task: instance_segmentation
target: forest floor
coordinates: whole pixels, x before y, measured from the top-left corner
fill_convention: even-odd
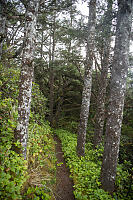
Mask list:
[[[69,170],[66,166],[65,160],[64,159],[62,150],[61,145],[61,143],[57,136],[55,136],[54,139],[55,140],[57,144],[56,145],[56,151],[57,163],[59,163],[60,163],[58,167],[58,164],[57,164],[56,179],[57,184],[56,185],[56,195],[55,193],[56,200],[75,200],[73,192],[74,188],[73,190],[73,181],[69,178],[70,174]],[[61,164],[62,163],[64,164]]]

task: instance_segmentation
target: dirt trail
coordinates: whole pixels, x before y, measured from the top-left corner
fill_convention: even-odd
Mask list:
[[[57,183],[56,188],[56,196],[55,194],[56,200],[75,200],[73,192],[73,182],[69,177],[70,173],[68,168],[66,166],[61,147],[61,143],[59,139],[55,136],[54,140],[57,142],[56,147],[56,151],[57,163],[64,163],[60,166],[57,166],[56,179]]]

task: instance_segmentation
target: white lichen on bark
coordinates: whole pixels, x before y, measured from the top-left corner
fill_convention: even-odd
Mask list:
[[[28,134],[28,129],[30,110],[31,98],[32,88],[32,84],[34,69],[34,53],[35,49],[36,29],[36,25],[39,2],[38,0],[37,1],[33,0],[28,2],[27,8],[25,16],[25,24],[24,43],[24,47],[23,51],[22,62],[20,80],[19,94],[18,101],[18,123],[16,131],[16,139],[19,139],[22,145],[23,149],[22,153],[23,153],[24,158],[26,159],[27,144]]]
[[[98,91],[96,102],[96,106],[95,125],[94,136],[93,141],[94,147],[98,146],[102,141],[103,132],[105,120],[105,105],[106,95],[106,91],[108,80],[108,78],[107,78],[110,61],[111,40],[111,36],[112,18],[112,9],[113,1],[111,0],[112,1],[108,1],[107,11],[105,11],[103,22],[103,26],[101,26],[102,32],[102,46],[100,50],[101,64],[100,74],[98,80],[99,80]],[[104,37],[103,35],[104,33]]]
[[[4,13],[6,4],[6,0],[5,1],[1,1],[0,4],[0,58],[1,60],[3,50],[4,40],[6,36],[6,17]]]
[[[124,103],[124,99],[126,87],[126,82],[128,67],[128,61],[129,45],[132,17],[131,19],[133,9],[131,0],[126,1],[122,0],[120,0],[118,6],[119,7],[118,14],[116,34],[116,37],[114,53],[114,57],[112,67],[111,77],[110,90],[110,94],[108,110],[108,114],[106,126],[105,142],[104,149],[103,160],[101,172],[101,181],[103,189],[111,193],[114,191],[116,172],[117,163],[119,151],[120,137],[121,133],[121,129],[123,114]]]
[[[82,102],[80,116],[80,121],[78,130],[77,147],[77,152],[78,156],[84,156],[85,150],[86,132],[87,125],[88,119],[89,110],[90,104],[91,91],[92,81],[92,72],[93,62],[94,48],[95,34],[95,30],[96,12],[96,0],[92,0],[90,1],[89,10],[89,16],[88,31],[87,50],[87,57],[85,66],[85,70],[84,83],[82,97]]]

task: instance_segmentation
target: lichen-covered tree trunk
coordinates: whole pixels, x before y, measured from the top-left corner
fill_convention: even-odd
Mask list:
[[[23,148],[22,152],[24,156],[25,160],[26,158],[27,145],[28,133],[28,129],[30,110],[31,97],[32,89],[32,83],[34,71],[34,53],[35,49],[36,29],[36,25],[37,17],[39,2],[38,0],[27,1],[27,7],[25,17],[25,24],[24,43],[24,47],[23,51],[22,62],[20,80],[19,92],[18,103],[18,124],[15,135],[17,140],[18,139],[19,139],[21,143]]]
[[[54,73],[53,66],[49,67],[51,68],[50,71],[50,77],[49,81],[50,87],[50,95],[49,96],[50,100],[49,105],[50,115],[49,119],[51,127],[52,125],[53,127],[53,120],[54,112],[53,114],[54,102]]]
[[[82,97],[82,102],[80,116],[80,121],[78,130],[77,147],[77,153],[79,157],[82,156],[84,156],[85,148],[86,135],[86,131],[88,119],[89,110],[91,93],[92,79],[92,72],[93,62],[94,48],[95,34],[95,30],[96,12],[96,0],[91,0],[89,6],[89,16],[88,31],[87,50],[87,57],[85,66],[85,70],[84,83]]]
[[[106,65],[108,61],[106,59],[105,63],[106,61],[104,68],[104,70],[102,67],[100,77],[100,81],[98,89],[98,93],[96,101],[96,107],[95,124],[94,136],[93,141],[94,147],[95,149],[97,145],[98,147],[102,141],[103,132],[105,116],[105,103],[106,95],[107,79],[108,69],[108,65]]]
[[[6,36],[6,17],[4,13],[6,9],[6,0],[1,0],[0,3],[0,60],[2,56],[3,48],[4,40]]]
[[[132,7],[132,2],[131,0],[125,1],[126,0],[121,0],[119,1],[118,2],[118,15],[116,31],[116,37],[113,62],[111,75],[110,94],[108,110],[108,114],[106,126],[106,131],[104,149],[102,166],[101,171],[101,178],[102,188],[106,191],[110,192],[111,193],[114,191],[116,174],[116,170],[119,150],[120,138],[122,121],[123,115],[124,99],[126,87],[126,82],[128,67],[128,61],[129,45],[131,26],[131,16],[133,8]]]
[[[112,7],[113,1],[111,0],[109,1],[108,2],[108,6],[107,11],[105,14],[102,29],[103,29],[102,33],[104,38],[103,39],[103,50],[101,50],[103,55],[102,54],[101,66],[99,82],[98,92],[96,106],[95,127],[93,143],[95,147],[101,143],[102,141],[103,132],[105,116],[105,103],[106,95],[107,79],[108,72],[109,66],[110,53],[111,43],[111,34],[112,16]]]
[[[55,77],[54,72],[55,74],[54,70],[55,72],[54,68],[55,54],[55,45],[56,47],[55,40],[55,33],[56,27],[55,25],[56,15],[54,12],[53,21],[52,31],[51,29],[52,33],[52,35],[50,41],[52,38],[52,42],[49,43],[51,43],[50,46],[52,46],[52,49],[50,49],[50,57],[49,55],[50,59],[49,58],[50,62],[50,72],[49,70],[50,74],[49,77],[50,93],[49,98],[49,102],[50,118],[49,116],[50,125],[53,126],[54,112],[53,108],[54,110],[54,77],[55,79],[54,75]]]

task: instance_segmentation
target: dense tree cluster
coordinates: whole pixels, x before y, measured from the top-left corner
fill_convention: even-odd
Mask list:
[[[88,0],[81,2],[88,4],[88,16],[83,15],[77,8],[78,1],[74,0],[61,1],[57,0],[29,0],[31,1],[23,0],[19,1],[15,0],[1,0],[0,5],[0,64],[9,70],[13,67],[11,63],[18,65],[16,70],[20,70],[18,99],[17,106],[17,123],[14,129],[14,136],[13,140],[21,143],[22,148],[14,148],[17,153],[22,153],[25,160],[27,160],[28,131],[30,115],[30,109],[33,113],[42,115],[44,120],[48,120],[52,128],[63,128],[71,131],[77,133],[77,154],[79,158],[85,157],[85,148],[87,141],[92,142],[94,151],[104,145],[104,151],[102,156],[101,175],[100,173],[101,188],[112,194],[116,190],[115,186],[118,157],[121,164],[132,159],[131,153],[123,159],[123,152],[128,152],[132,146],[133,119],[133,108],[132,104],[133,94],[133,80],[132,57],[130,51],[133,5],[132,0],[119,0],[115,1],[111,0],[106,0],[102,1],[96,0]],[[43,102],[42,97],[43,95],[45,104],[43,109],[40,104],[35,108],[32,102],[32,96],[36,100],[36,95],[32,95],[32,89],[33,81],[37,83],[41,92],[41,102]],[[6,80],[1,86],[2,94],[6,96],[5,91]],[[122,139],[125,137],[126,142],[123,147],[120,142],[121,133],[122,128]],[[45,113],[40,113],[39,105],[41,110]],[[127,166],[130,172],[131,167]],[[5,98],[2,96],[1,101]]]

